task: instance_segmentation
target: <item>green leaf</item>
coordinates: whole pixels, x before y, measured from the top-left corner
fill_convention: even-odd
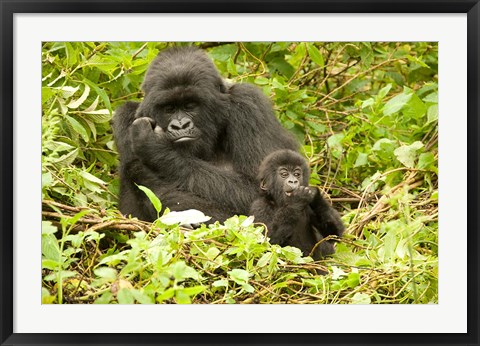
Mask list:
[[[220,252],[220,250],[214,246],[210,248],[209,248],[207,252],[206,253],[207,258],[212,261],[213,260],[217,257]]]
[[[230,58],[227,63],[227,71],[233,76],[237,76],[238,74],[237,67],[234,62],[232,58]]]
[[[42,237],[42,255],[47,259],[54,260],[52,261],[58,262],[62,262],[61,258],[61,254],[57,239],[53,234],[43,234]]]
[[[106,182],[89,173],[85,171],[81,171],[80,174],[83,178],[91,182],[96,183],[102,185],[106,185]]]
[[[219,279],[221,280],[217,280],[212,283],[212,286],[215,287],[228,287],[228,280],[226,279]]]
[[[77,120],[72,117],[68,115],[65,115],[65,117],[72,127],[73,127],[74,131],[81,135],[84,141],[88,143],[89,142],[89,138],[88,134],[86,130]]]
[[[92,212],[92,210],[84,209],[74,215],[73,217],[69,218],[65,218],[61,220],[61,223],[67,224],[74,225],[84,216]]]
[[[327,127],[323,124],[311,121],[307,121],[307,123],[316,133],[317,134],[322,134],[326,131]]]
[[[190,287],[182,289],[183,292],[189,296],[193,296],[198,294],[204,291],[205,291],[206,288],[203,286],[192,286],[194,287]]]
[[[95,268],[94,272],[98,277],[106,279],[110,281],[115,281],[117,278],[117,270],[113,268],[107,267],[100,267],[96,269]]]
[[[160,303],[164,301],[165,300],[171,299],[175,294],[175,289],[171,288],[169,288],[157,297],[157,301]]]
[[[411,118],[418,119],[425,115],[427,108],[425,105],[417,95],[413,94],[411,98],[407,104],[404,108],[403,113],[406,117]]]
[[[342,143],[345,136],[343,133],[338,133],[331,136],[327,139],[328,146],[329,146],[331,150],[333,155],[338,158],[342,153],[343,152],[343,148]]]
[[[268,85],[270,83],[269,79],[268,79],[264,77],[258,76],[260,77],[255,78],[255,84],[260,85]]]
[[[42,259],[42,269],[56,270],[61,267],[62,263],[49,259]]]
[[[162,203],[161,203],[159,198],[148,188],[144,186],[140,185],[137,185],[138,188],[145,193],[148,198],[154,207],[157,212],[157,214],[159,214],[162,208]]]
[[[112,106],[111,106],[109,97],[105,91],[101,89],[94,83],[89,80],[84,78],[83,81],[85,83],[89,85],[100,97],[111,114],[112,112]]]
[[[375,100],[372,98],[370,98],[362,102],[361,107],[362,109],[366,108],[370,106],[373,106],[375,104]]]
[[[232,280],[241,285],[245,284],[248,282],[249,274],[246,270],[240,269],[234,269],[230,271],[229,270],[228,274]]]
[[[47,281],[55,281],[59,282],[62,280],[72,277],[76,277],[78,274],[77,272],[73,271],[63,270],[61,270],[57,272],[54,272],[44,277],[44,280]]]
[[[396,233],[394,229],[390,229],[383,239],[384,243],[383,247],[384,255],[384,261],[387,262],[392,258],[395,252],[395,249],[397,244]]]
[[[283,57],[276,57],[269,61],[269,67],[275,71],[279,72],[288,78],[292,76],[295,71],[293,67],[287,62],[285,60]]]
[[[79,151],[79,150],[77,147],[76,149],[58,158],[52,158],[51,160],[52,162],[64,167],[69,165],[77,158]]]
[[[249,284],[243,284],[242,287],[242,289],[249,293],[253,293],[255,291],[254,287]]]
[[[53,90],[51,88],[47,87],[42,87],[42,105],[44,104],[52,98],[55,94]]]
[[[364,153],[359,153],[355,162],[354,167],[360,167],[365,165],[368,164],[368,154]]]
[[[58,230],[59,229],[55,226],[51,224],[53,223],[49,221],[42,221],[42,235],[45,234],[45,235],[49,234],[53,234],[57,232]]]
[[[360,277],[359,273],[354,272],[350,272],[352,273],[349,273],[346,281],[347,285],[351,288],[353,288],[357,287],[360,283]]]
[[[135,299],[137,301],[141,304],[154,304],[155,302],[153,298],[144,292],[145,291],[135,289],[131,289],[130,292]]]
[[[73,47],[71,43],[67,42],[65,42],[65,48],[67,59],[67,64],[68,66],[72,66],[76,64],[77,62],[77,56],[76,51]]]
[[[103,123],[105,123],[111,120],[112,116],[109,110],[107,109],[98,109],[100,110],[88,111],[80,111],[80,113],[84,115],[84,119],[88,119],[98,124]]]
[[[123,252],[116,254],[111,255],[103,258],[98,264],[100,265],[105,264],[114,266],[121,262],[122,261],[124,261],[128,259],[127,253],[124,250]]]
[[[303,254],[301,250],[295,247],[291,246],[286,246],[281,248],[281,254],[288,260],[295,264],[303,262],[302,258]]]
[[[44,287],[42,287],[42,304],[52,304],[55,300],[55,296],[50,295],[50,292]]]
[[[371,299],[370,298],[367,294],[358,292],[352,297],[352,304],[369,304],[371,303]]]
[[[177,290],[175,295],[175,299],[178,304],[191,304],[191,300],[188,294],[187,294],[182,290]]]
[[[90,92],[90,87],[87,85],[85,85],[85,88],[83,94],[76,100],[72,100],[67,106],[68,108],[75,109],[82,105],[87,98]]]
[[[180,261],[176,262],[171,265],[172,273],[176,280],[179,281],[183,281],[186,279],[191,278],[196,280],[200,280],[200,276],[197,271],[193,268],[186,265],[187,264],[183,261]]]
[[[395,149],[394,153],[398,160],[406,167],[410,168],[414,168],[415,166],[415,161],[418,156],[417,151],[422,148],[423,148],[423,143],[419,141],[417,141],[409,145],[404,145],[396,149]]]
[[[427,113],[427,124],[438,121],[438,105],[436,104],[429,106]]]
[[[262,267],[266,266],[269,262],[272,257],[272,253],[271,252],[267,252],[258,260],[257,265],[257,266],[261,268]]]
[[[425,153],[420,154],[417,166],[420,169],[429,169],[433,167],[436,161],[433,153],[429,152]]]
[[[324,59],[321,53],[318,48],[317,48],[312,44],[308,44],[307,42],[307,48],[309,56],[320,68],[324,66]]]
[[[112,301],[113,297],[113,293],[111,291],[107,291],[104,293],[98,298],[94,301],[94,304],[108,304]]]
[[[388,116],[394,114],[398,112],[409,102],[412,97],[413,93],[403,93],[396,96],[390,100],[386,103],[383,109],[383,113]]]
[[[117,298],[119,304],[133,304],[134,302],[134,297],[130,289],[126,288],[123,288],[118,291]]]
[[[390,84],[388,84],[378,92],[376,99],[379,101],[383,99],[388,93],[392,87],[392,84],[388,83]]]
[[[52,89],[60,91],[60,95],[63,99],[67,99],[71,97],[79,90],[80,86],[75,87],[67,86],[63,86],[61,87],[56,87],[52,88]]]
[[[424,98],[423,99],[424,102],[434,103],[438,103],[438,94],[437,92],[433,92],[429,94]]]

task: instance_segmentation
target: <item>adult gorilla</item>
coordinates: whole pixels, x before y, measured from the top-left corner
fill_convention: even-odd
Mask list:
[[[297,149],[298,145],[274,116],[270,102],[259,89],[249,84],[226,85],[212,62],[202,50],[193,47],[168,49],[160,53],[150,66],[142,86],[146,96],[141,103],[128,102],[116,111],[113,124],[114,135],[120,158],[120,211],[151,222],[157,215],[144,193],[134,184],[147,186],[161,199],[163,206],[177,211],[191,209],[197,209],[212,217],[212,221],[223,220],[236,214],[248,214],[250,206],[257,193],[256,177],[260,163],[270,153],[279,149]]]

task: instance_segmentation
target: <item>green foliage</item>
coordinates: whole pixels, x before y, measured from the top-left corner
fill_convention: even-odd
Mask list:
[[[44,219],[42,226],[42,303],[260,303],[279,302],[302,303],[438,303],[438,84],[438,48],[436,43],[422,42],[281,42],[193,43],[206,49],[223,76],[234,82],[254,83],[271,99],[281,123],[298,138],[312,169],[310,184],[321,187],[329,195],[348,228],[345,238],[337,243],[337,254],[321,262],[314,262],[294,248],[269,245],[262,226],[243,216],[230,218],[224,225],[217,224],[188,231],[178,226],[177,218],[168,214],[154,224],[147,224],[121,217],[117,210],[118,183],[117,158],[110,123],[114,110],[126,100],[140,101],[143,96],[140,87],[147,67],[162,48],[189,43],[93,42],[45,42],[42,48],[42,194],[44,200]],[[146,193],[160,215],[162,204],[147,188],[139,187]],[[328,270],[328,276],[318,276],[317,270]]]

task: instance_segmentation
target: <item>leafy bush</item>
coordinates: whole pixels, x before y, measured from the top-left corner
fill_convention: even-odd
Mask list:
[[[185,43],[96,42],[46,42],[42,50],[42,180],[43,214],[42,233],[43,303],[241,303],[436,303],[438,299],[438,145],[438,48],[436,43],[420,42],[384,43],[380,42],[328,43],[285,42],[263,43],[194,43],[206,50],[224,77],[236,82],[255,83],[271,99],[281,123],[298,137],[312,169],[311,184],[319,186],[328,194],[348,227],[345,238],[337,241],[337,254],[318,263],[302,256],[298,249],[269,244],[262,226],[243,216],[236,216],[225,222],[191,231],[157,222],[153,224],[125,218],[117,210],[118,181],[116,153],[109,122],[116,107],[128,100],[142,100],[140,86],[147,67],[160,50]],[[328,270],[328,276],[317,275],[320,270]]]

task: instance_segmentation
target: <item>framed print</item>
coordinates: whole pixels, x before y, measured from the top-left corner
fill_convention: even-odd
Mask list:
[[[158,1],[138,2],[2,1],[1,105],[1,265],[1,345],[42,344],[398,344],[478,345],[478,232],[479,1],[232,1]]]

